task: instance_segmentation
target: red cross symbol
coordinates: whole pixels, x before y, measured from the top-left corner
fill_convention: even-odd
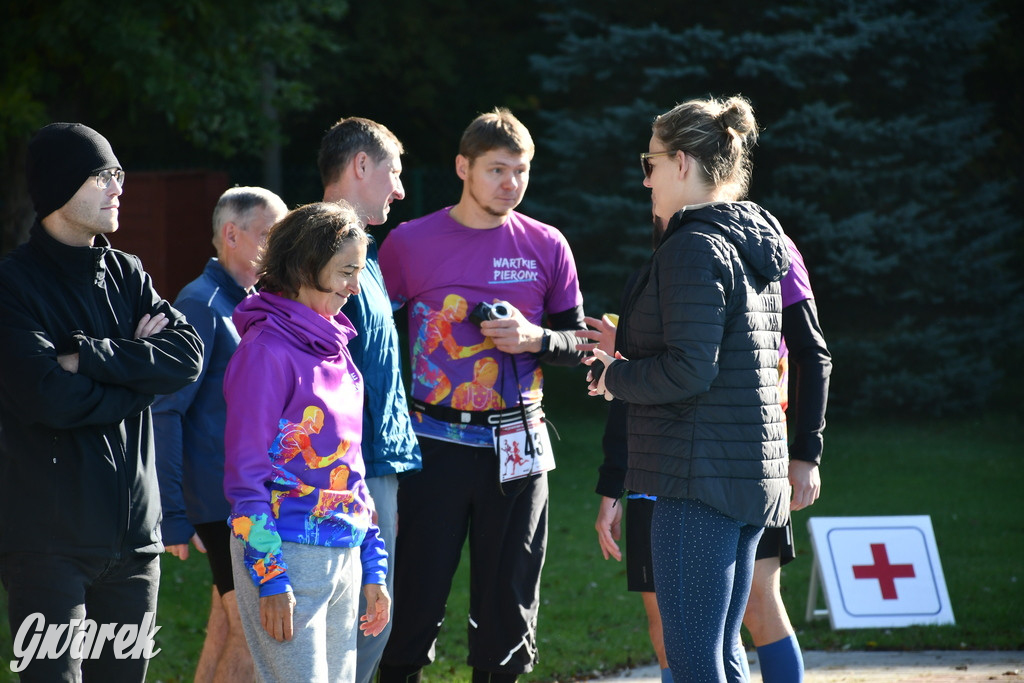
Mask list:
[[[894,578],[911,578],[915,577],[913,564],[900,564],[894,565],[890,564],[885,545],[881,544],[870,544],[874,565],[853,565],[854,578],[861,579],[875,579],[879,581],[883,600],[897,600],[897,593]]]

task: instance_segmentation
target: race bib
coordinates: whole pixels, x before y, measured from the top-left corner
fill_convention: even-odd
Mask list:
[[[552,446],[546,424],[542,419],[530,420],[525,427],[521,421],[501,426],[494,429],[495,450],[499,459],[499,480],[503,483],[554,469],[555,465]]]

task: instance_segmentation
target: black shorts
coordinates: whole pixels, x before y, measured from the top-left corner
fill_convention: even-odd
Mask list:
[[[650,532],[655,501],[649,498],[637,497],[626,497],[626,544],[627,590],[633,592],[655,592],[652,564]],[[779,557],[781,567],[795,559],[792,520],[783,528],[765,528],[756,550],[755,561],[775,557]]]
[[[795,548],[792,521],[790,520],[785,527],[773,528],[765,528],[755,554],[755,561],[768,558],[779,557],[781,567],[795,559]]]
[[[654,584],[651,545],[651,523],[655,501],[649,498],[627,497],[625,513],[626,517],[626,528],[625,532],[626,552],[627,590],[634,592],[655,592]]]
[[[213,582],[221,596],[234,590],[230,551],[231,530],[225,521],[194,524],[195,530],[207,551],[206,556],[212,572]]]

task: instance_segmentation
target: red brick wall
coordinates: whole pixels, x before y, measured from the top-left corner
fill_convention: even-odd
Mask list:
[[[166,299],[172,302],[181,288],[201,272],[206,262],[215,253],[212,244],[212,211],[218,198],[229,186],[227,173],[196,170],[165,172],[133,172],[128,174],[119,214],[119,230],[110,237],[112,246],[138,256],[153,279],[157,291]]]

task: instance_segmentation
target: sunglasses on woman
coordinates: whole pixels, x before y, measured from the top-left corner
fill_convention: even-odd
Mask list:
[[[651,174],[653,171],[653,167],[649,160],[650,158],[669,155],[675,155],[677,151],[663,151],[661,152],[646,152],[641,154],[640,157],[642,167],[645,179],[650,178]]]

